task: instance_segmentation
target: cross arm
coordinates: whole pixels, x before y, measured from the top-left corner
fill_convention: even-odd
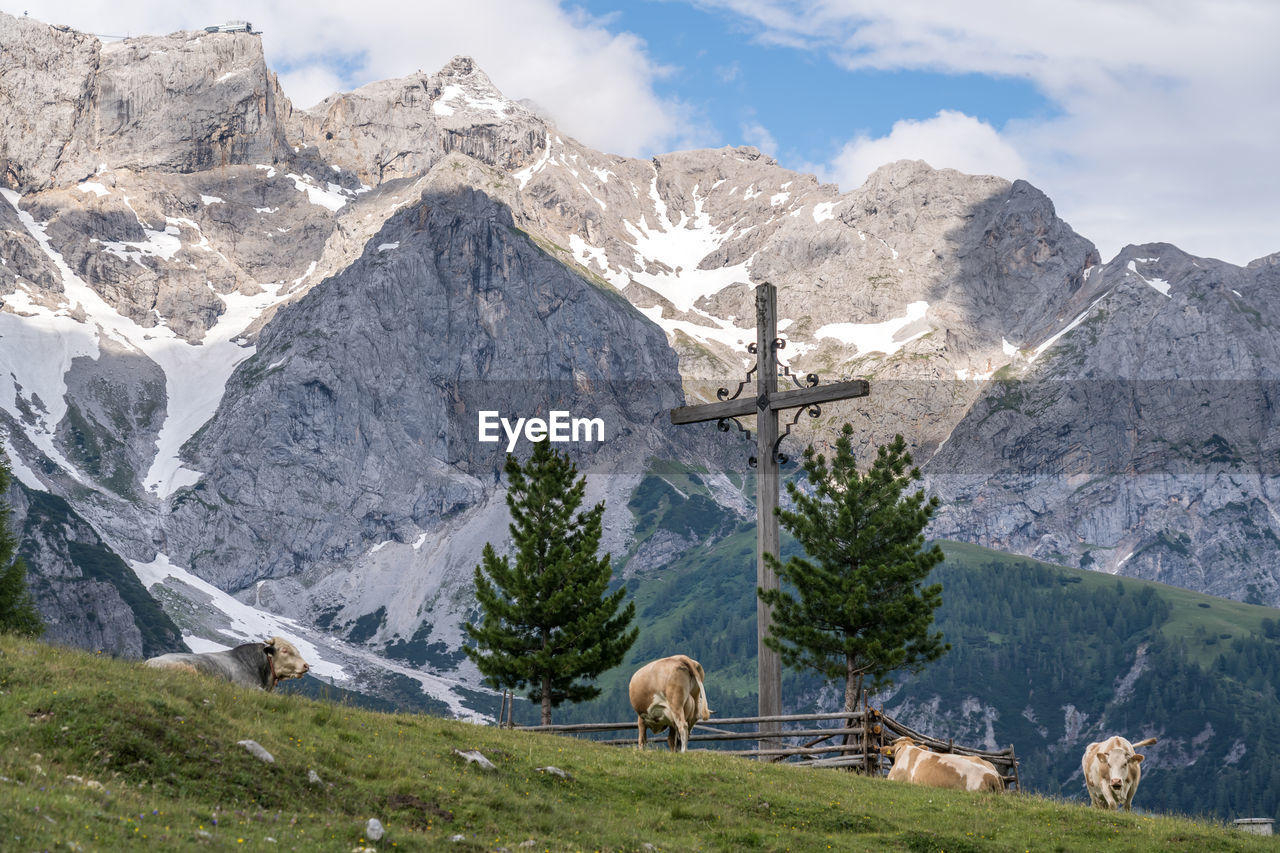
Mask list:
[[[767,408],[772,411],[801,407],[824,402],[868,396],[870,384],[865,380],[851,380],[843,382],[784,391],[769,395]],[[678,425],[755,414],[760,410],[759,398],[745,398],[719,402],[680,407],[670,411],[671,422]]]

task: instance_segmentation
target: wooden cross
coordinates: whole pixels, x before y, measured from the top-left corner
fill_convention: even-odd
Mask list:
[[[782,391],[777,389],[778,369],[777,351],[786,345],[777,335],[776,288],[767,282],[756,286],[757,341],[747,349],[757,355],[757,363],[731,397],[725,387],[718,390],[719,402],[681,407],[670,411],[671,422],[676,425],[716,420],[721,430],[728,431],[728,419],[752,414],[756,414],[757,452],[753,460],[757,468],[757,584],[764,590],[776,590],[779,586],[777,575],[765,562],[764,554],[779,555],[779,526],[775,511],[779,501],[779,463],[786,460],[778,452],[780,441],[777,412],[786,409],[797,409],[792,426],[806,410],[813,418],[820,413],[819,403],[868,396],[870,384],[863,379],[818,386],[817,374],[808,374],[804,386],[786,368],[783,375],[791,378],[799,388]],[[781,716],[780,656],[764,644],[771,622],[771,608],[757,597],[758,619],[758,711],[760,718]],[[752,372],[756,374],[757,397],[739,399],[738,395],[749,382]]]

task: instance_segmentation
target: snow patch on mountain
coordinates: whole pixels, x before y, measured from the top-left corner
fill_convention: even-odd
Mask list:
[[[1158,258],[1153,258],[1149,259],[1140,259],[1130,260],[1127,265],[1127,270],[1135,275],[1141,280],[1168,298],[1172,298],[1170,295],[1170,283],[1163,279],[1154,277],[1148,278],[1139,273],[1136,266],[1137,262],[1150,263],[1158,260]]]
[[[523,190],[534,175],[546,167],[550,159],[552,150],[552,138],[549,130],[546,134],[541,157],[531,165],[512,174],[519,184],[519,188]]]
[[[662,306],[656,305],[638,310],[666,332],[669,338],[674,337],[674,332],[679,331],[700,342],[715,341],[736,350],[742,348],[746,343],[755,339],[756,333],[755,328],[741,328],[729,321],[714,317],[696,309],[691,312],[705,318],[716,325],[709,326],[685,320],[666,318]]]
[[[641,216],[638,223],[624,221],[623,225],[634,240],[638,265],[642,268],[630,277],[658,293],[680,311],[689,311],[700,298],[712,295],[737,282],[749,283],[750,258],[736,265],[707,270],[698,268],[701,261],[722,245],[731,235],[711,225],[709,215],[705,210],[705,197],[698,194],[696,184],[693,191],[694,215],[690,217],[682,211],[680,221],[674,223],[668,218],[667,209],[657,192],[656,176],[650,186],[650,197],[654,203],[656,223],[651,227],[646,216]]]
[[[26,230],[60,272],[65,304],[53,310],[32,300],[23,290],[6,297],[6,305],[23,314],[0,313],[0,336],[23,345],[3,347],[1,358],[6,359],[0,379],[0,403],[17,421],[37,420],[28,434],[37,447],[71,476],[84,483],[84,478],[54,445],[54,432],[67,412],[65,377],[75,357],[99,358],[99,342],[104,336],[154,360],[166,375],[167,416],[157,439],[157,452],[143,485],[162,498],[198,481],[200,474],[183,467],[178,455],[181,447],[214,413],[235,366],[254,354],[254,349],[235,341],[267,309],[284,298],[281,282],[250,296],[236,292],[220,296],[227,308],[197,347],[190,344],[164,325],[146,329],[118,312],[72,270],[50,242],[44,226],[20,207],[21,196],[12,190],[0,189],[0,194],[14,209]],[[182,248],[178,225],[168,224],[164,233],[151,231],[147,242],[120,244],[132,251],[170,258]],[[13,358],[14,353],[42,352],[42,359]],[[26,417],[14,401],[21,397],[28,412],[37,413]]]
[[[914,332],[900,337],[911,326],[924,319],[929,306],[928,301],[918,301],[909,304],[903,316],[878,323],[836,323],[822,326],[814,334],[815,340],[823,338],[834,338],[847,345],[854,345],[860,354],[876,352],[892,355],[907,343],[926,334],[930,330],[922,325]]]
[[[1059,339],[1079,325],[1085,319],[1095,306],[1105,298],[1106,293],[1099,297],[1066,326],[1037,347],[1028,359],[1029,363],[1034,361],[1044,352],[1053,346]]]
[[[169,398],[168,415],[157,439],[158,453],[144,481],[145,487],[164,498],[178,489],[198,482],[200,474],[182,466],[179,455],[182,446],[215,412],[224,392],[226,383],[237,366],[255,353],[255,348],[237,343],[236,339],[266,310],[285,298],[284,285],[281,281],[252,296],[232,292],[220,297],[226,307],[217,324],[207,332],[201,346],[194,347],[177,338],[152,347],[148,354],[164,369]]]
[[[467,91],[462,85],[451,84],[444,87],[440,96],[432,105],[432,112],[440,116],[450,116],[455,114],[456,110],[449,102],[458,102],[460,107],[492,112],[501,119],[510,111],[511,102],[497,94],[476,95]]]
[[[132,261],[145,269],[146,265],[142,261],[143,256],[157,257],[166,260],[171,260],[182,247],[179,228],[174,224],[167,223],[163,232],[143,228],[147,238],[142,241],[127,242],[115,241],[102,241],[92,238],[90,242],[102,244],[105,251],[127,261]]]
[[[327,183],[325,187],[320,187],[317,181],[309,174],[298,175],[290,172],[287,177],[293,181],[295,189],[306,194],[309,202],[336,212],[346,204],[349,198],[343,193],[348,192],[338,185],[331,182]]]
[[[131,566],[143,585],[154,594],[159,585],[201,607],[205,612],[200,624],[212,627],[227,643],[183,631],[183,639],[193,651],[201,652],[222,650],[246,642],[260,642],[277,635],[290,640],[309,664],[313,676],[331,681],[341,681],[349,689],[360,689],[360,672],[390,671],[417,681],[425,694],[446,704],[451,714],[457,718],[483,722],[488,718],[464,706],[459,690],[484,690],[461,681],[435,676],[381,657],[371,651],[323,634],[290,618],[274,614],[233,597],[184,569],[171,563],[167,555],[160,553],[150,562],[132,561]]]
[[[171,564],[167,555],[159,552],[151,562],[131,561],[130,565],[146,589],[173,579],[208,597],[207,605],[224,615],[230,621],[218,631],[234,644],[246,642],[259,642],[276,635],[286,636],[297,648],[317,676],[346,680],[350,677],[341,666],[325,659],[317,647],[299,635],[305,629],[295,620],[262,611],[244,603],[182,568]],[[216,642],[205,638],[206,645]],[[184,641],[189,638],[184,632]]]

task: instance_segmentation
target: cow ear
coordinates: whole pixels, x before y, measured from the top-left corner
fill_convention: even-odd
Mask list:
[[[1140,763],[1144,760],[1145,756],[1141,754],[1136,754],[1130,756],[1129,761],[1136,764]]]

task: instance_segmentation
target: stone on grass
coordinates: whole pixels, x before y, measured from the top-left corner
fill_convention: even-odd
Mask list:
[[[269,752],[254,740],[249,739],[238,741],[237,744],[243,747],[254,756],[267,763],[274,763],[275,759]]]
[[[553,766],[537,767],[537,771],[568,780],[572,780],[573,777],[567,772],[559,768]]]
[[[384,836],[385,828],[377,818],[370,818],[367,824],[365,832],[366,837],[371,841],[378,841]]]
[[[469,751],[462,751],[455,748],[453,752],[463,758],[469,763],[475,763],[485,770],[493,771],[497,769],[495,765],[478,751],[473,750]]]

